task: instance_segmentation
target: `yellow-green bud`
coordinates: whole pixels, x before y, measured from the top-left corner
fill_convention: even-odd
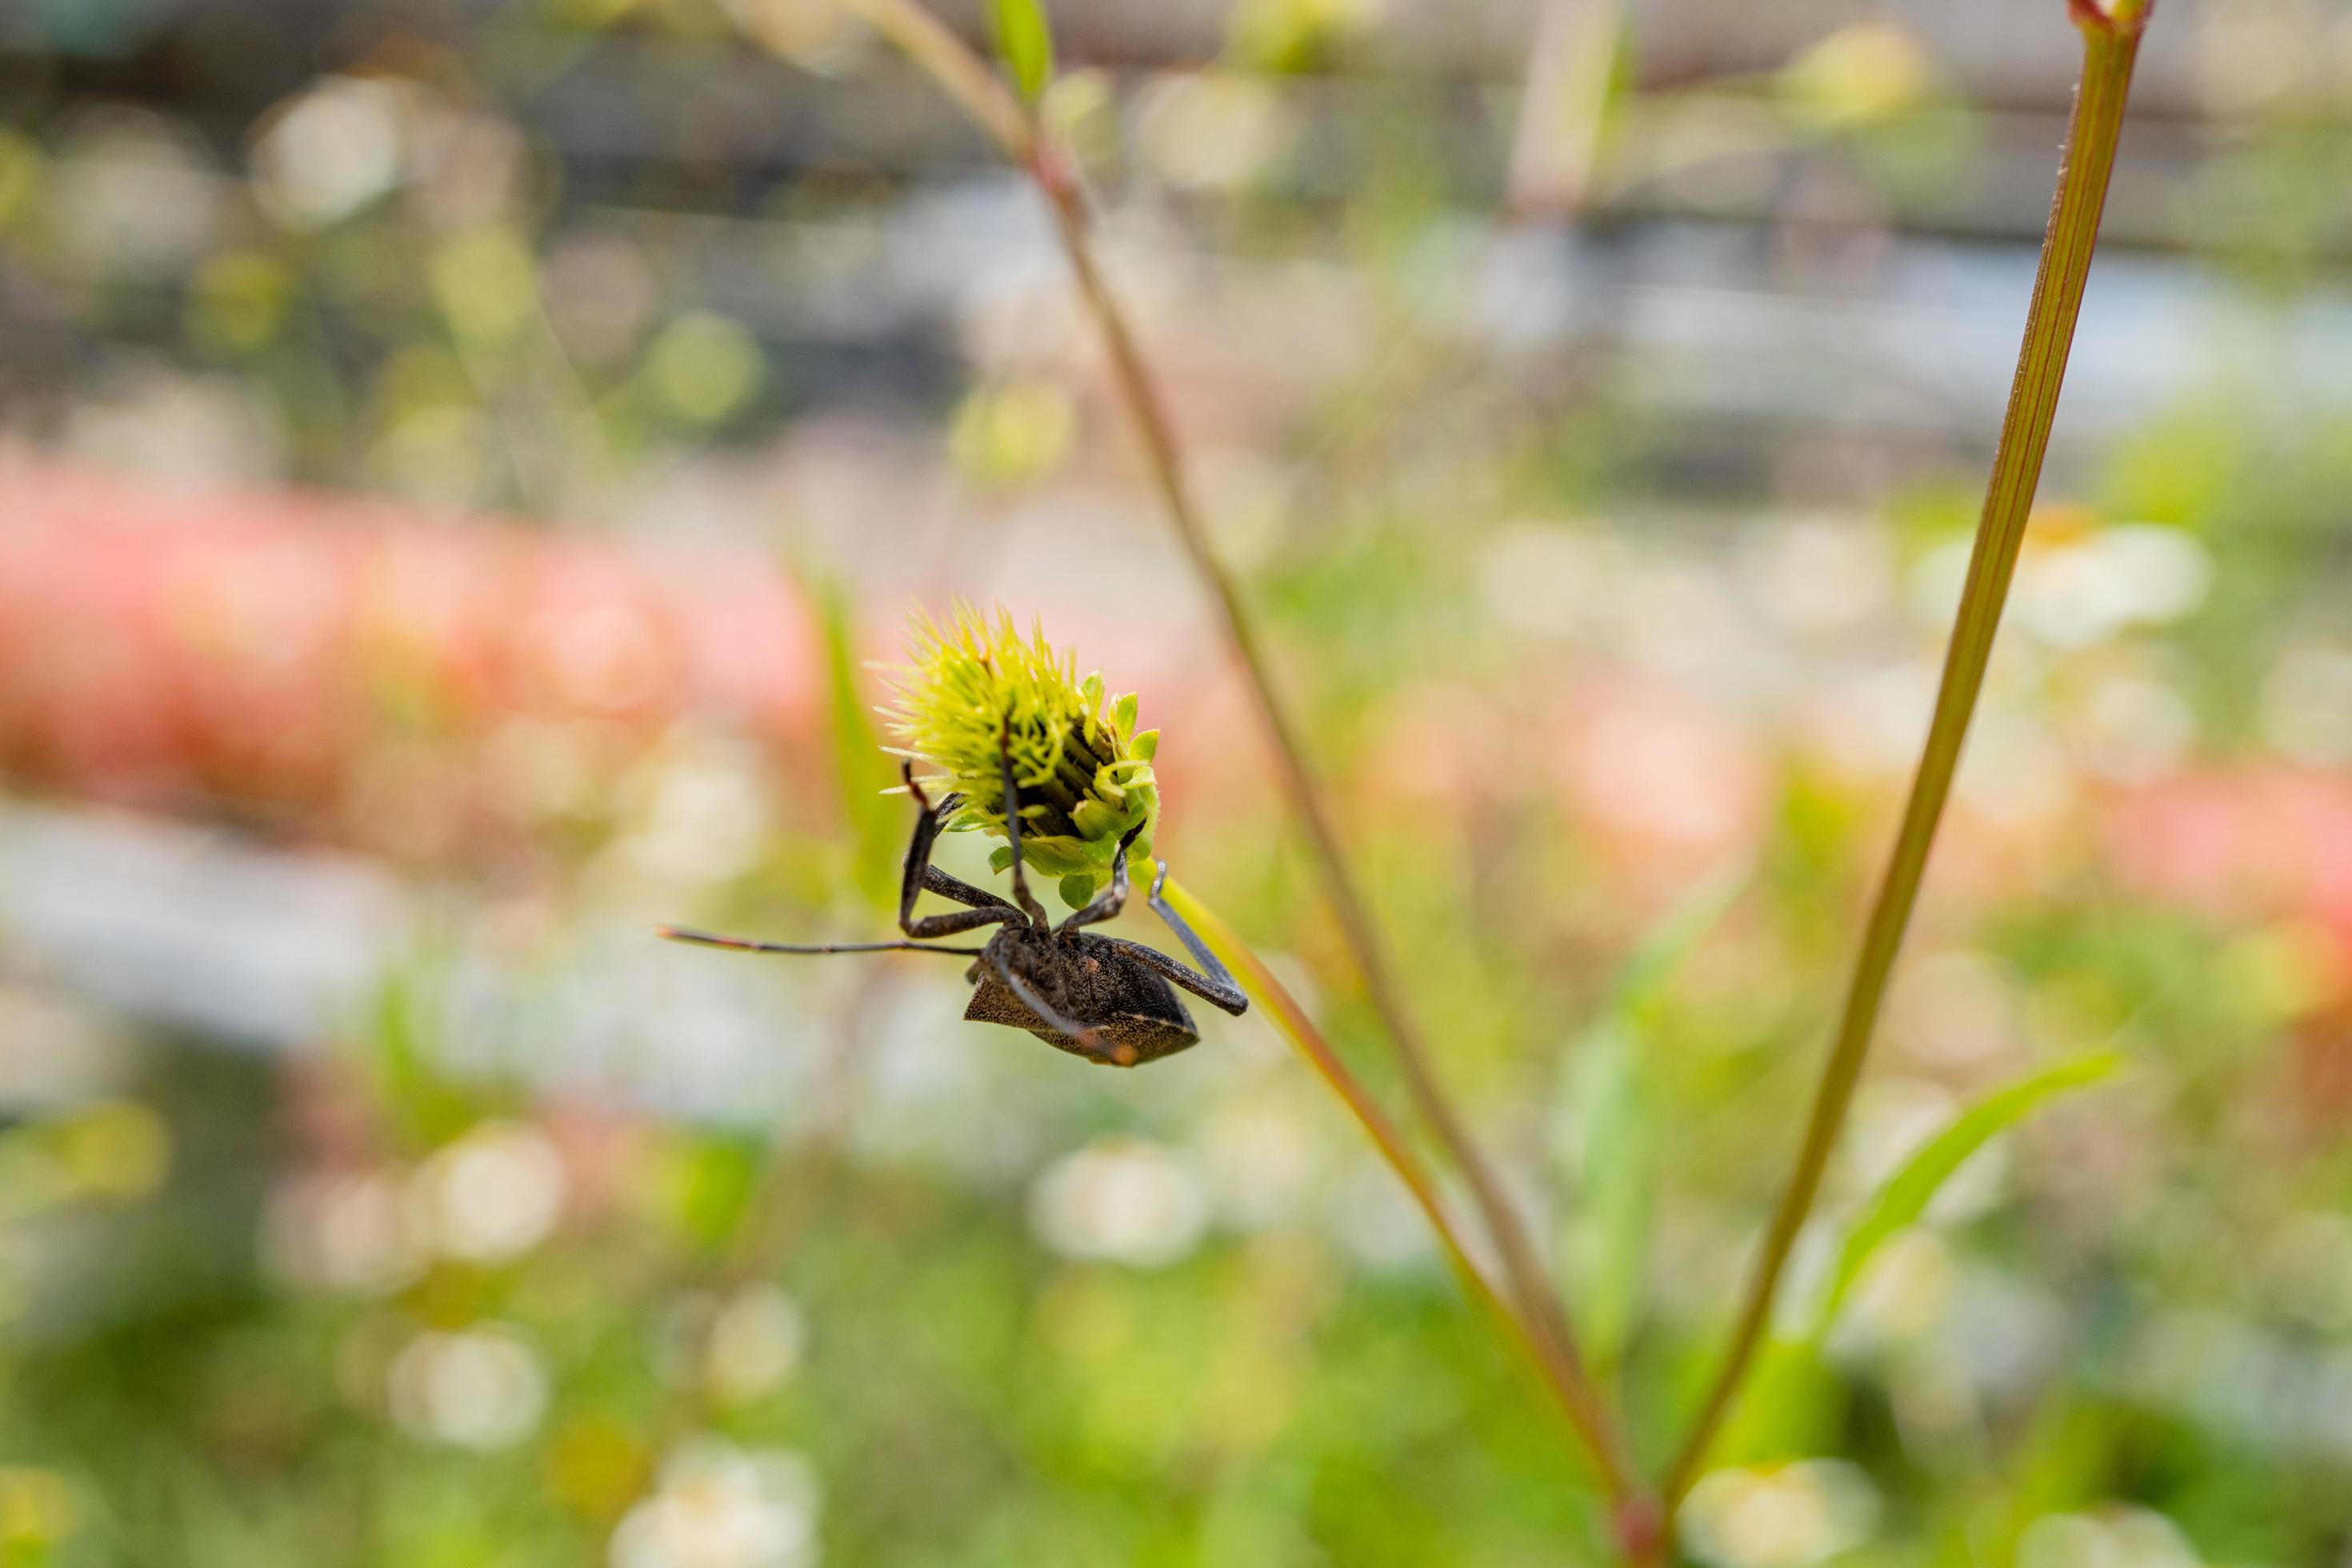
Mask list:
[[[1062,900],[1075,909],[1087,901],[1108,878],[1116,847],[1129,829],[1142,825],[1130,858],[1149,857],[1159,803],[1152,766],[1159,732],[1137,731],[1138,703],[1132,693],[1107,700],[1100,673],[1076,678],[1075,653],[1055,650],[1037,624],[1025,639],[1001,608],[992,620],[960,602],[945,626],[919,613],[909,631],[908,664],[893,670],[896,703],[885,712],[905,756],[939,773],[924,781],[927,789],[950,791],[961,798],[946,828],[1006,834],[1002,758],[1009,749],[1022,805],[1024,861],[1037,874],[1057,879]],[[998,848],[992,862],[1001,871],[1010,865],[1010,847]]]

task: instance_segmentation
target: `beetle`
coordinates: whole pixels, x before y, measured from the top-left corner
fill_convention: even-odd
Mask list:
[[[1022,853],[1019,795],[1008,745],[1002,753],[1013,902],[932,866],[934,842],[962,797],[950,794],[934,805],[902,763],[902,779],[919,808],[903,869],[897,922],[906,941],[798,946],[665,926],[659,934],[673,940],[755,953],[819,954],[905,951],[948,953],[974,959],[965,977],[975,987],[963,1019],[1024,1029],[1053,1047],[1102,1066],[1134,1067],[1181,1052],[1197,1042],[1200,1033],[1175,988],[1181,987],[1235,1017],[1245,1014],[1249,999],[1207,946],[1161,897],[1168,872],[1164,860],[1158,868],[1146,900],[1201,966],[1198,971],[1150,947],[1083,930],[1120,915],[1129,896],[1128,851],[1144,825],[1129,829],[1115,850],[1109,883],[1094,900],[1055,926],[1028,889]],[[935,940],[991,924],[999,927],[981,948],[932,945]],[[913,908],[924,889],[967,907],[918,918]]]

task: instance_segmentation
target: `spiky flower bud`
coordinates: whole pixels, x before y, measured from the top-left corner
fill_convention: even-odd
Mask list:
[[[944,826],[1006,835],[1002,759],[1008,748],[1022,804],[1022,846],[1025,864],[1043,876],[1058,879],[1060,897],[1072,908],[1082,906],[1108,880],[1116,847],[1129,829],[1142,825],[1129,857],[1149,857],[1159,803],[1152,765],[1159,732],[1136,731],[1138,701],[1132,693],[1108,700],[1099,672],[1077,679],[1075,653],[1053,648],[1038,623],[1025,639],[1001,608],[993,620],[960,603],[945,626],[919,613],[909,631],[908,664],[893,670],[896,703],[886,713],[904,755],[942,775],[923,780],[927,789],[954,792],[961,802]],[[1010,847],[999,847],[991,860],[1000,872],[1010,865]]]

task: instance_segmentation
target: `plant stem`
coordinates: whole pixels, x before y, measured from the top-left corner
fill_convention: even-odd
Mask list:
[[[1626,0],[1549,0],[1544,10],[1529,61],[1507,178],[1507,212],[1516,219],[1573,220],[1591,199],[1625,17]]]
[[[1320,789],[1307,763],[1295,724],[1277,692],[1253,622],[1233,579],[1212,552],[1183,478],[1171,425],[1134,338],[1094,258],[1080,196],[1073,184],[1045,181],[1081,289],[1109,345],[1114,369],[1149,455],[1158,487],[1197,575],[1213,592],[1229,646],[1247,679],[1288,797],[1303,826],[1327,896],[1373,1005],[1395,1046],[1408,1093],[1431,1132],[1461,1171],[1482,1218],[1495,1240],[1509,1290],[1532,1327],[1578,1381],[1589,1383],[1564,1311],[1519,1215],[1477,1142],[1435,1076],[1427,1042],[1406,1001],[1375,924],[1349,869]]]
[[[2069,0],[2069,10],[2084,37],[2084,61],[2017,366],[1928,735],[1913,780],[1895,842],[1872,906],[1834,1038],[1794,1165],[1749,1279],[1727,1353],[1662,1489],[1669,1511],[1685,1496],[1744,1384],[1767,1330],[1785,1266],[1818,1192],[1857,1083],[1977,703],[2041,472],[2115,157],[2137,48],[2150,8],[2139,0]]]
[[[1394,1044],[1409,1096],[1432,1134],[1459,1168],[1500,1258],[1506,1283],[1530,1335],[1545,1346],[1545,1363],[1573,1387],[1575,1403],[1597,1414],[1606,1440],[1604,1471],[1625,1463],[1614,1416],[1583,1362],[1563,1303],[1498,1177],[1435,1076],[1430,1050],[1398,984],[1383,944],[1343,856],[1335,828],[1237,585],[1214,553],[1185,476],[1171,421],[1129,324],[1098,265],[1086,202],[1075,171],[1024,106],[965,44],[913,0],[842,0],[934,77],[1007,155],[1031,175],[1048,202],[1067,258],[1108,351],[1114,380],[1141,441],[1154,484],[1194,574],[1214,599],[1227,645],[1243,672],[1268,738],[1286,793],[1302,825],[1320,880],[1373,1006]]]
[[[1600,1468],[1605,1489],[1620,1506],[1643,1490],[1628,1459],[1616,1442],[1608,1412],[1592,1400],[1589,1384],[1559,1364],[1556,1350],[1507,1306],[1473,1258],[1456,1222],[1443,1201],[1433,1174],[1361,1082],[1339,1057],[1305,1011],[1254,952],[1213,910],[1172,877],[1162,889],[1169,901],[1234,973],[1288,1041],[1351,1112],[1435,1230],[1465,1289],[1488,1312],[1549,1388],[1569,1422]]]

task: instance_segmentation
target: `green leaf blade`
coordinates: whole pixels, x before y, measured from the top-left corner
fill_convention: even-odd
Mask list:
[[[997,51],[1011,79],[1023,97],[1034,103],[1041,97],[1055,68],[1051,31],[1041,0],[990,0],[989,14]]]
[[[1657,1042],[1656,1018],[1674,978],[1686,960],[1721,923],[1753,879],[1745,868],[1706,881],[1671,910],[1619,966],[1600,1009],[1570,1050],[1554,1110],[1554,1133],[1561,1173],[1576,1199],[1559,1241],[1587,1352],[1598,1367],[1612,1366],[1630,1342],[1641,1317],[1660,1178],[1661,1134],[1657,1090],[1645,1058]]]
[[[880,907],[889,908],[895,895],[897,842],[904,834],[905,808],[887,793],[898,782],[897,770],[886,753],[861,679],[850,596],[840,584],[805,572],[801,576],[816,615],[824,663],[828,738],[839,806],[851,830],[856,853],[852,873],[864,898]]]
[[[1917,1221],[1949,1178],[1993,1137],[2013,1126],[2051,1100],[2111,1078],[2126,1061],[2121,1052],[2102,1051],[2063,1061],[1987,1094],[1961,1110],[1885,1182],[1848,1230],[1809,1336],[1816,1340],[1825,1334],[1879,1247]]]

